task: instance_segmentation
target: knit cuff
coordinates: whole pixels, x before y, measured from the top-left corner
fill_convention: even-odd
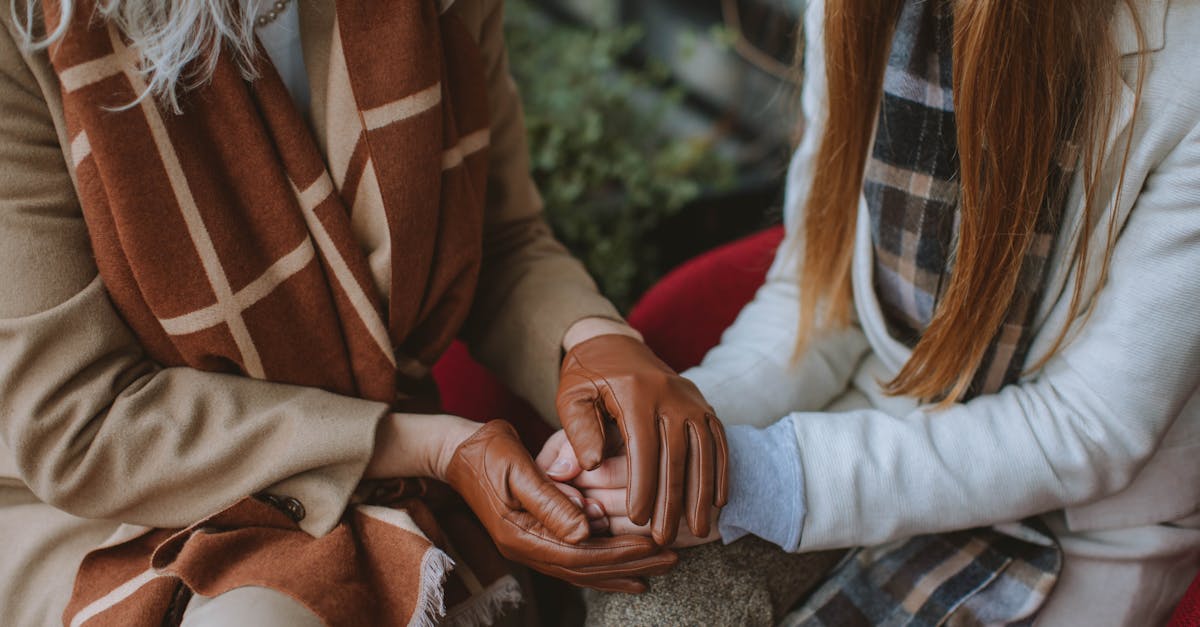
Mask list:
[[[803,475],[795,433],[790,420],[785,418],[764,429],[759,429],[746,425],[726,426],[729,454],[728,479],[730,483],[729,501],[722,510],[718,525],[723,541],[728,544],[748,534],[752,534],[776,544],[786,551],[794,552],[798,549],[806,511]]]

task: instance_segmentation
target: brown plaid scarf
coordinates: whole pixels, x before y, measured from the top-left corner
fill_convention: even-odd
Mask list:
[[[328,65],[328,118],[313,134],[263,53],[257,80],[247,81],[227,54],[219,56],[212,82],[186,96],[181,114],[166,112],[149,97],[130,107],[144,89],[136,51],[112,25],[95,16],[95,1],[81,1],[51,59],[60,81],[77,187],[99,269],[114,303],[152,357],[162,363],[310,387],[405,407],[431,405],[429,367],[449,344],[469,311],[480,264],[489,121],[484,66],[476,43],[455,14],[435,0],[337,1]],[[350,509],[335,532],[316,540],[298,529],[294,503],[280,509],[250,498],[186,530],[124,530],[84,560],[64,620],[68,624],[160,624],[171,608],[180,609],[191,592],[212,596],[242,585],[268,586],[286,592],[333,625],[432,623],[442,610],[442,599],[462,612],[469,598],[487,604],[514,597],[515,582],[477,524],[423,481],[398,484]],[[352,217],[364,212],[385,217],[390,263],[381,286],[352,230]],[[52,1],[45,17],[52,27],[60,18]],[[460,563],[443,587],[451,562],[448,552]]]
[[[952,268],[959,209],[958,161],[952,88],[953,6],[948,0],[906,0],[898,20],[886,71],[874,148],[864,176],[864,195],[868,206],[875,261],[875,290],[893,336],[913,347],[929,324]],[[1016,624],[1031,621],[1053,588],[1061,566],[1061,552],[1050,530],[1037,519],[1021,523],[924,536],[855,551],[785,624],[819,626]],[[967,395],[990,394],[1018,380],[1033,333],[1032,322],[1064,202],[1052,194],[1037,221],[1036,238],[1020,269],[1019,286],[1003,326],[994,339]],[[1047,173],[1053,183],[1063,180],[1065,169]]]
[[[893,336],[914,347],[931,321],[953,268],[958,231],[959,192],[956,129],[952,89],[953,8],[941,0],[908,0],[902,8],[886,71],[875,144],[864,175],[864,194],[869,212],[875,263],[875,291]],[[1019,378],[1033,334],[1032,321],[1043,290],[1046,270],[1064,205],[1062,196],[1051,192],[1037,220],[1033,242],[1022,264],[1018,286],[1005,320],[983,360],[968,394],[992,393]],[[1048,172],[1051,190],[1058,189],[1072,165],[1063,160]]]

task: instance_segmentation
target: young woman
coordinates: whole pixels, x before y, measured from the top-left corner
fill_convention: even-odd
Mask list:
[[[688,503],[690,530],[708,534],[710,506],[724,503],[725,451],[720,425],[694,387],[655,359],[549,232],[529,175],[519,103],[507,71],[499,0],[307,1],[12,0],[0,17],[0,413],[0,624],[162,625],[430,624],[449,607],[448,620],[486,623],[520,595],[503,556],[580,585],[635,593],[674,563],[669,543]],[[627,511],[660,531],[660,543],[640,537],[590,539],[579,495],[546,479],[505,423],[478,424],[439,413],[429,368],[460,333],[482,359],[552,418],[557,407],[582,456],[597,465],[604,448],[599,409],[620,419],[638,475]],[[472,518],[441,483],[448,482],[474,513]]]
[[[793,624],[950,624],[1161,625],[1200,566],[1200,276],[1200,3],[1193,0],[1082,0],[1070,2],[955,0],[827,0],[809,3],[805,22],[804,135],[790,168],[785,214],[788,233],[764,286],[700,367],[688,372],[729,426],[731,497],[717,525],[725,543],[753,533],[791,552],[858,547],[791,616]],[[637,532],[623,516],[622,463],[574,479],[606,507],[614,533]],[[568,448],[556,437],[540,458],[564,480],[575,474]],[[666,605],[720,592],[694,587]]]

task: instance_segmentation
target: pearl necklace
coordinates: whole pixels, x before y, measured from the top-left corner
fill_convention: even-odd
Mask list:
[[[275,0],[270,10],[260,15],[256,18],[256,27],[261,28],[275,21],[284,11],[291,0]]]

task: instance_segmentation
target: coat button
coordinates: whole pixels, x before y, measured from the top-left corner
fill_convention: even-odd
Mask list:
[[[290,497],[281,498],[281,508],[293,521],[298,523],[304,519],[306,515],[306,511],[301,502],[294,498]]]
[[[306,515],[306,510],[300,501],[292,497],[283,497],[271,494],[263,493],[256,495],[258,499],[266,503],[285,514],[294,522],[298,523],[304,519]]]

